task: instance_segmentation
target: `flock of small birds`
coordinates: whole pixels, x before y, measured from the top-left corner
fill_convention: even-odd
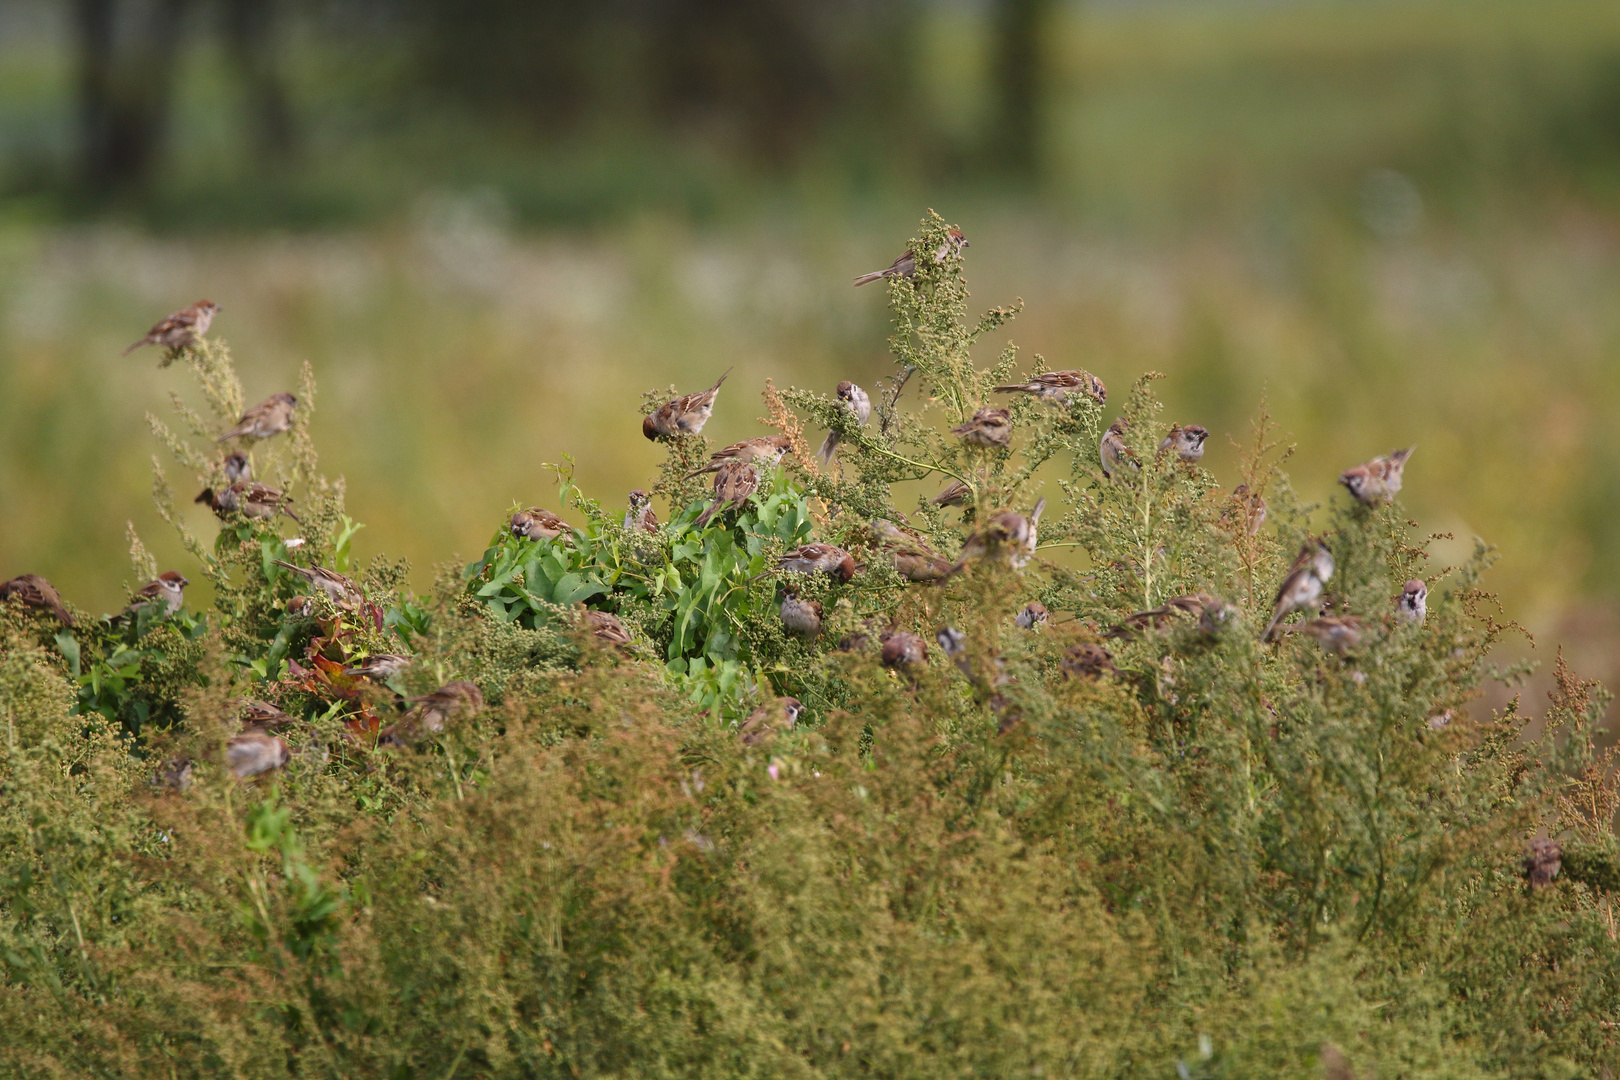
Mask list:
[[[956,561],[945,558],[909,527],[880,517],[872,523],[874,545],[910,583],[940,583],[974,560],[998,554],[1020,569],[1035,555],[1044,498],[1027,515],[1008,509],[995,512],[969,537]],[[1321,616],[1325,587],[1336,567],[1326,543],[1313,539],[1303,547],[1280,586],[1262,640],[1272,641],[1290,614],[1307,616],[1297,628],[1341,656],[1359,646],[1366,626],[1358,616]],[[773,466],[794,449],[785,434],[746,439],[715,451],[707,464],[687,477],[713,474],[713,499],[695,521],[698,527],[749,502],[761,480],[760,468]],[[269,703],[250,699],[241,707],[243,730],[226,744],[226,764],[242,779],[286,766],[292,751],[278,732],[293,720]],[[252,479],[248,455],[235,450],[222,461],[226,486],[206,489],[195,498],[223,519],[237,513],[251,519],[296,518],[284,493]],[[451,717],[483,708],[482,693],[470,682],[456,681],[415,700],[405,718],[381,733],[380,742],[403,746],[440,731]],[[1214,634],[1232,613],[1215,595],[1197,592],[1129,616],[1104,636],[1121,638],[1187,621]],[[708,389],[674,398],[643,418],[643,434],[653,441],[701,434],[729,370]],[[1379,506],[1399,493],[1410,447],[1344,471],[1338,481],[1364,506]],[[176,354],[197,344],[221,308],[204,299],[165,318],[124,352],[155,344]],[[1076,393],[1106,404],[1104,381],[1084,370],[1039,373],[1026,382],[993,387],[995,393],[1027,395],[1060,406]],[[277,393],[247,411],[216,442],[266,440],[291,430],[298,402],[292,393]],[[815,541],[778,555],[776,566],[786,574],[821,574],[847,584],[861,568],[848,550]],[[275,561],[340,611],[355,611],[366,601],[358,584],[328,568]],[[996,687],[1008,679],[974,671],[961,632],[945,626],[935,640],[1002,716],[1003,731],[1018,719]],[[0,584],[0,598],[53,614],[66,627],[75,623],[56,589],[39,575],[25,574]],[[950,432],[968,446],[1005,449],[1013,436],[1010,409],[986,406]],[[169,570],[137,591],[117,620],[133,618],[145,607],[160,616],[178,612],[188,580]],[[788,583],[778,609],[786,633],[811,641],[822,633],[823,606]],[[929,645],[916,633],[892,629],[878,635],[882,664],[912,674],[927,663]],[[508,527],[516,538],[568,542],[572,527],[552,511],[534,506],[512,514]],[[758,743],[776,727],[792,728],[805,706],[790,696],[759,708],[740,726],[743,743]],[[1120,416],[1105,431],[1098,446],[1101,471],[1108,478],[1142,467],[1126,440],[1128,422]],[[1067,677],[1094,678],[1115,672],[1111,653],[1099,642],[1083,641],[1067,650],[1061,666]],[[1196,424],[1171,427],[1157,450],[1194,465],[1202,460],[1208,430]],[[633,641],[627,628],[610,613],[586,609],[583,628],[604,645],[623,648]],[[659,525],[648,491],[632,490],[622,527],[629,533],[652,533]],[[837,383],[836,398],[854,426],[866,426],[873,410],[868,392],[848,380]],[[412,661],[407,655],[374,655],[345,670],[345,674],[381,681],[393,677]],[[1265,501],[1239,484],[1231,499],[1248,535],[1256,535],[1266,518]],[[1412,579],[1395,602],[1399,620],[1420,625],[1426,617],[1426,584]],[[885,269],[856,277],[854,285],[916,275],[916,253],[908,250]],[[1050,620],[1045,606],[1033,601],[1014,620],[1019,628],[1039,632]],[[940,507],[965,505],[972,489],[956,478],[931,501]],[[178,760],[165,766],[161,779],[179,789],[189,783],[191,763]],[[942,263],[970,245],[954,228],[932,258]],[[824,465],[833,461],[843,435],[836,429],[828,433],[817,455]],[[306,595],[287,602],[290,615],[311,615],[315,609]],[[838,643],[843,651],[865,647],[870,635],[857,632]]]

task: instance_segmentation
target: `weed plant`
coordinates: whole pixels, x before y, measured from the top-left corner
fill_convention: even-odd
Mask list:
[[[293,495],[302,522],[226,517],[212,545],[185,532],[160,465],[155,496],[216,592],[210,611],[61,624],[16,606],[0,609],[0,1076],[705,1077],[1567,1077],[1613,1075],[1620,996],[1613,768],[1593,742],[1608,694],[1562,667],[1544,724],[1475,707],[1492,645],[1514,629],[1480,586],[1492,554],[1437,568],[1397,506],[1299,505],[1262,409],[1235,493],[1158,445],[1166,425],[1147,374],[1122,396],[1133,463],[1105,478],[1097,461],[1106,405],[1083,393],[1056,404],[993,393],[1019,366],[1011,348],[981,369],[973,346],[1016,309],[969,317],[962,256],[933,216],[914,239],[917,274],[889,280],[895,364],[864,427],[831,396],[766,386],[766,421],[795,447],[745,507],[702,526],[704,439],[675,440],[658,485],[667,523],[637,532],[555,469],[567,534],[536,542],[501,527],[476,563],[440,568],[430,594],[411,595],[401,562],[350,566],[342,482],[323,478],[306,426],[316,387],[306,371],[294,431],[253,449],[255,472]],[[1315,535],[1333,551],[1329,612],[1363,620],[1359,644],[1328,653],[1292,619],[1275,643],[1260,640],[1278,583]],[[210,440],[243,406],[228,350],[214,342],[185,354],[213,414],[152,425],[163,446],[203,484],[221,482]],[[226,764],[243,697],[273,702],[289,715],[287,766],[244,782]],[[455,679],[475,683],[484,703],[407,738],[412,699]],[[862,566],[852,580],[781,572],[776,557],[810,540],[842,545]],[[945,431],[1001,400],[1011,407],[1011,447],[969,445]],[[884,637],[954,628],[920,665],[883,667]],[[276,561],[350,574],[364,598],[338,607]],[[805,703],[797,725],[744,741],[738,727],[781,694]],[[786,634],[777,610],[787,587],[823,605],[819,638]],[[1202,618],[1125,619],[1195,592],[1220,598]],[[1563,850],[1552,882],[1526,880],[1526,843],[1548,837]],[[1402,623],[1392,600],[1414,575],[1430,587],[1426,622]],[[580,606],[616,615],[631,641],[616,645],[591,632]],[[836,428],[843,441],[829,465],[810,453],[804,426]],[[1026,551],[1003,512],[1031,515],[1042,493],[1050,506]],[[902,576],[895,550],[937,554],[932,582]],[[380,653],[414,658],[380,683],[351,670]],[[1014,620],[1034,600],[1052,615],[1031,629]],[[1048,562],[1054,548],[1079,549],[1082,564]],[[942,508],[931,496],[954,482],[961,502]],[[132,537],[138,575],[156,569]]]

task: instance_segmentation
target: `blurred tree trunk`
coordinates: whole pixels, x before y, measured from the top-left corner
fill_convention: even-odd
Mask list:
[[[278,0],[223,0],[223,28],[226,50],[243,81],[247,122],[254,150],[263,164],[272,165],[285,161],[293,147],[293,126],[285,91],[279,75],[277,42]]]
[[[1034,180],[1039,167],[1042,93],[1045,84],[1041,35],[1049,26],[1053,0],[996,0],[994,12],[995,55],[993,73],[996,111],[990,148],[996,165],[1019,180]]]
[[[188,0],[76,0],[74,15],[79,54],[79,104],[81,131],[81,165],[85,182],[92,191],[105,194],[138,188],[148,179],[165,135],[182,23]]]

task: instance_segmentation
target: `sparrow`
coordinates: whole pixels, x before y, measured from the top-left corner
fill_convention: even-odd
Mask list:
[[[739,736],[744,745],[756,745],[774,734],[773,728],[791,729],[795,727],[797,719],[805,711],[805,706],[795,697],[780,697],[775,702],[757,707],[739,727]]]
[[[651,495],[643,489],[634,489],[629,494],[628,500],[629,504],[623,522],[624,531],[650,533],[656,530],[659,525],[658,519],[651,507]]]
[[[1119,469],[1122,463],[1139,470],[1141,465],[1135,458],[1134,452],[1126,445],[1123,436],[1128,429],[1128,424],[1123,416],[1113,422],[1102,437],[1100,444],[1100,458],[1104,477],[1112,477],[1115,471]]]
[[[43,577],[33,574],[24,574],[0,584],[0,601],[15,600],[25,607],[37,610],[48,610],[65,626],[74,626],[75,622],[63,603],[57,590]]]
[[[1256,494],[1251,494],[1246,484],[1239,484],[1232,491],[1229,504],[1221,510],[1222,517],[1228,524],[1229,529],[1242,528],[1252,537],[1258,534],[1267,517],[1267,506],[1263,498]],[[1234,521],[1241,522],[1241,526],[1233,525]]]
[[[869,422],[871,411],[871,404],[869,396],[865,390],[848,380],[837,383],[835,394],[844,409],[854,417],[858,425],[864,427]],[[823,465],[829,464],[842,437],[837,429],[829,431],[818,453],[819,458]]]
[[[748,461],[726,460],[721,463],[715,474],[713,486],[715,499],[694,521],[694,527],[703,528],[717,513],[744,505],[757,489],[760,479],[758,468]]]
[[[914,532],[883,518],[878,518],[871,523],[880,540],[881,547],[891,554],[896,570],[903,577],[912,582],[930,582],[942,580],[951,572],[951,564]]]
[[[858,569],[853,558],[848,552],[832,545],[818,542],[805,545],[782,554],[777,560],[778,568],[784,571],[802,573],[825,573],[846,584],[852,579]]]
[[[915,275],[916,267],[915,251],[907,250],[886,269],[861,275],[854,280],[854,285],[858,287],[873,281],[886,278],[910,278]],[[936,263],[944,262],[946,258],[956,255],[971,245],[958,229],[950,228],[945,241],[935,253],[934,259]]]
[[[190,582],[176,571],[166,571],[136,592],[125,613],[130,614],[138,609],[149,605],[162,604],[166,615],[173,615],[182,606],[184,589]]]
[[[784,629],[789,633],[799,637],[812,640],[819,636],[821,631],[823,610],[820,601],[800,599],[796,591],[789,590],[784,595],[779,608],[779,613]]]
[[[239,437],[265,439],[284,432],[290,429],[297,402],[293,394],[284,392],[273,395],[243,414],[236,427],[215,439],[220,443]]]
[[[301,524],[301,520],[284,504],[293,500],[280,491],[258,482],[239,481],[216,493],[212,488],[205,488],[193,501],[207,505],[222,519],[228,518],[231,513],[238,512],[250,519],[269,519],[280,513]]]
[[[1322,647],[1328,651],[1341,656],[1361,646],[1364,622],[1356,616],[1333,617],[1318,617],[1297,628],[1315,638]]]
[[[1111,653],[1101,645],[1091,642],[1082,642],[1068,647],[1060,664],[1066,678],[1082,678],[1095,680],[1105,674],[1114,675],[1118,674]]]
[[[710,389],[675,398],[644,418],[643,433],[648,440],[655,440],[661,436],[672,438],[683,435],[698,435],[710,417],[719,388],[729,374],[729,368]]]
[[[1262,635],[1262,641],[1271,641],[1277,627],[1286,616],[1296,611],[1316,612],[1320,609],[1322,588],[1332,576],[1334,569],[1334,560],[1326,545],[1320,541],[1306,541],[1278,591],[1274,604],[1274,614]]]
[[[302,595],[295,595],[287,600],[285,604],[285,610],[288,616],[296,618],[311,617],[315,613],[309,597]]]
[[[964,654],[967,646],[967,639],[966,634],[956,627],[948,625],[936,630],[935,639],[948,658],[955,660]]]
[[[1163,630],[1185,616],[1197,620],[1199,627],[1207,633],[1213,632],[1227,616],[1226,605],[1221,599],[1209,593],[1200,592],[1172,598],[1159,607],[1134,613],[1123,620],[1121,624],[1110,629],[1105,636],[1124,639],[1144,630]]]
[[[163,764],[153,778],[153,783],[181,794],[187,791],[193,779],[194,770],[192,761],[188,757],[181,756],[170,759]]]
[[[1038,630],[1045,626],[1049,619],[1049,613],[1045,606],[1037,601],[1032,601],[1023,608],[1015,618],[1015,625],[1025,630]]]
[[[205,299],[173,313],[152,327],[144,337],[124,350],[121,355],[127,356],[136,349],[146,345],[158,345],[176,351],[193,346],[199,337],[207,332],[215,314],[221,310],[219,305]]]
[[[226,763],[237,778],[244,779],[284,767],[290,760],[291,754],[289,746],[283,739],[260,732],[246,732],[228,739],[226,745]]]
[[[239,710],[239,718],[243,724],[243,732],[284,726],[294,723],[295,719],[276,706],[261,700],[248,698],[242,700]]]
[[[1536,891],[1550,886],[1560,870],[1563,851],[1561,845],[1552,839],[1542,837],[1530,841],[1522,866],[1531,888]]]
[[[964,505],[972,495],[972,490],[965,482],[959,479],[953,479],[951,483],[938,495],[931,500],[932,505],[942,507]]]
[[[251,464],[247,455],[240,451],[234,451],[223,459],[222,468],[228,482],[233,484],[238,481],[251,480]]]
[[[1182,461],[1194,463],[1200,461],[1204,453],[1204,443],[1209,433],[1204,427],[1197,425],[1173,426],[1157,448],[1162,453],[1173,449]]]
[[[927,644],[920,636],[906,631],[893,631],[882,636],[881,664],[892,669],[911,671],[926,665],[928,653]]]
[[[280,560],[273,560],[274,564],[304,579],[307,583],[327,596],[336,607],[343,610],[351,610],[365,601],[364,594],[357,585],[345,576],[318,566],[312,566],[308,569]]]
[[[594,638],[604,644],[622,648],[630,645],[632,641],[630,633],[621,621],[614,615],[594,609],[586,609],[584,615],[584,625]]]
[[[713,453],[707,465],[687,475],[684,480],[704,474],[716,472],[729,460],[743,463],[762,462],[769,466],[777,464],[786,453],[792,452],[791,441],[786,435],[756,437],[733,444]]]
[[[968,421],[950,430],[954,434],[967,444],[984,447],[1006,447],[1010,444],[1011,430],[1010,411],[1003,408],[986,407],[979,409]]]
[[[562,537],[566,540],[571,539],[572,528],[554,513],[539,507],[531,507],[513,514],[510,520],[510,531],[515,538],[534,540],[554,540]]]
[[[1366,506],[1372,507],[1392,499],[1401,490],[1405,462],[1415,450],[1415,446],[1396,451],[1345,471],[1339,479],[1357,501]]]
[[[442,732],[448,721],[460,713],[477,713],[484,708],[484,699],[478,687],[470,681],[457,680],[446,684],[437,690],[412,700],[415,707],[407,716],[413,728],[435,734]]]
[[[1401,596],[1397,598],[1398,617],[1403,623],[1422,625],[1426,618],[1426,605],[1427,589],[1425,583],[1417,578],[1405,582]]]
[[[1026,383],[995,386],[992,391],[1000,393],[1023,393],[1032,395],[1043,401],[1061,404],[1072,394],[1077,392],[1093,398],[1099,403],[1106,403],[1107,391],[1101,379],[1083,370],[1065,370],[1037,374]]]
[[[370,655],[353,665],[345,667],[342,672],[346,675],[364,677],[375,681],[382,682],[397,675],[414,662],[414,657],[406,655],[378,653]]]
[[[1012,566],[1021,569],[1033,555],[1040,516],[1044,513],[1045,501],[1043,497],[1038,501],[1030,519],[1012,510],[1003,510],[990,515],[983,529],[975,532],[969,536],[952,571],[959,571],[971,560],[1005,550]]]

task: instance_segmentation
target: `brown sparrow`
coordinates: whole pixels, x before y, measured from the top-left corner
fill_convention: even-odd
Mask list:
[[[715,474],[714,485],[715,500],[694,521],[694,527],[702,528],[718,513],[728,509],[742,507],[755,492],[761,479],[756,465],[745,461],[727,460],[722,462]]]
[[[871,404],[869,396],[865,390],[848,380],[838,382],[835,393],[843,408],[853,416],[859,426],[863,427],[869,422],[871,411]],[[839,431],[835,429],[829,431],[818,453],[820,460],[824,466],[830,462],[842,437]]]
[[[623,648],[629,646],[632,641],[631,634],[621,621],[613,614],[593,609],[586,609],[584,615],[584,625],[594,638],[606,645]]]
[[[816,542],[786,552],[777,558],[778,569],[790,572],[805,573],[825,573],[845,583],[849,582],[857,571],[856,563],[850,553],[832,545]]]
[[[773,703],[757,707],[739,727],[739,735],[744,745],[756,745],[775,733],[773,729],[792,729],[805,708],[798,698],[782,696]]]
[[[42,576],[31,574],[24,574],[0,584],[0,601],[15,600],[27,608],[51,611],[63,626],[75,626],[74,620],[67,610],[55,588]]]
[[[1094,680],[1106,674],[1117,675],[1112,655],[1108,650],[1099,644],[1091,642],[1081,642],[1071,646],[1066,650],[1060,665],[1066,678],[1082,678]]]
[[[397,675],[414,662],[414,657],[408,655],[379,653],[370,655],[353,665],[343,668],[343,674],[351,676],[358,676],[381,682]]]
[[[1038,630],[1045,626],[1049,619],[1049,613],[1045,606],[1036,600],[1026,605],[1015,618],[1015,624],[1022,629],[1031,630]]]
[[[1102,469],[1105,477],[1112,477],[1122,463],[1139,470],[1141,465],[1135,458],[1134,454],[1125,443],[1123,436],[1128,429],[1128,424],[1124,417],[1118,417],[1110,426],[1102,437],[1100,444],[1100,457]]]
[[[930,582],[942,580],[950,574],[951,563],[932,548],[917,534],[886,519],[878,518],[871,523],[880,540],[881,547],[892,555],[894,564],[901,576],[912,582]]]
[[[719,388],[729,374],[729,368],[710,389],[675,398],[644,419],[643,432],[647,439],[654,440],[660,437],[674,437],[699,434],[710,417]]]
[[[784,594],[779,609],[779,613],[784,629],[789,633],[812,641],[821,633],[823,609],[819,601],[801,599],[795,591],[789,590]]]
[[[967,421],[951,430],[952,434],[958,436],[964,443],[984,447],[1006,447],[1010,444],[1011,430],[1010,411],[1003,408],[986,407],[980,409]]]
[[[554,513],[539,507],[531,507],[513,514],[510,520],[510,530],[513,536],[522,539],[537,540],[553,540],[563,537],[565,541],[571,539],[571,527]]]
[[[1200,461],[1204,453],[1204,445],[1209,433],[1204,427],[1197,425],[1173,426],[1157,448],[1161,453],[1173,450],[1182,461],[1194,463]]]
[[[205,488],[193,501],[207,505],[223,520],[233,512],[238,512],[250,519],[269,519],[280,513],[301,524],[301,520],[284,504],[293,500],[279,490],[257,482],[239,481],[216,493],[212,488]]]
[[[1426,618],[1426,605],[1427,589],[1425,583],[1417,578],[1405,582],[1401,596],[1397,598],[1398,617],[1404,623],[1422,625]]]
[[[1271,641],[1277,627],[1286,616],[1296,611],[1316,612],[1320,609],[1322,589],[1334,572],[1334,560],[1326,545],[1320,541],[1306,541],[1279,589],[1274,604],[1274,614],[1262,635],[1262,641]]]
[[[1313,637],[1325,650],[1341,656],[1361,646],[1364,622],[1356,616],[1339,617],[1320,617],[1307,622],[1298,628]]]
[[[173,313],[152,327],[144,337],[123,351],[125,356],[144,345],[158,345],[176,351],[193,346],[199,337],[207,332],[215,314],[221,310],[217,304],[205,299]]]
[[[411,727],[434,734],[442,732],[450,719],[460,713],[477,713],[484,708],[484,699],[477,686],[470,681],[457,680],[446,684],[432,693],[413,699],[414,708],[407,716]]]
[[[920,636],[906,631],[894,631],[882,636],[881,662],[885,667],[910,671],[926,666],[928,654],[927,644]]]
[[[345,576],[318,566],[312,566],[308,569],[280,560],[273,560],[274,564],[304,579],[309,585],[323,593],[340,609],[351,610],[364,602],[365,598],[359,587]]]
[[[1174,624],[1181,618],[1191,618],[1198,621],[1199,627],[1207,633],[1215,630],[1227,617],[1226,605],[1221,599],[1209,593],[1200,592],[1172,598],[1159,607],[1134,613],[1123,620],[1121,624],[1110,629],[1105,636],[1116,638],[1128,637],[1138,632],[1149,630],[1161,630]]]
[[[164,609],[164,614],[173,615],[183,603],[183,590],[190,582],[176,571],[168,571],[159,575],[158,579],[149,583],[136,592],[126,612],[131,612],[148,605],[161,604]]]
[[[1415,450],[1415,446],[1396,451],[1345,471],[1338,479],[1362,505],[1372,507],[1390,500],[1401,490],[1405,462]]]
[[[861,275],[854,280],[854,285],[858,287],[878,279],[904,277],[909,279],[915,275],[916,267],[915,251],[908,250],[899,257],[886,269]],[[971,245],[959,230],[953,228],[948,231],[947,239],[936,252],[934,258],[935,263],[944,262],[946,258],[956,255]]]
[[[1023,393],[1033,395],[1040,400],[1060,404],[1066,401],[1070,395],[1077,392],[1093,398],[1100,403],[1106,403],[1107,391],[1101,379],[1083,370],[1065,370],[1036,374],[1026,383],[997,386],[993,388],[996,393]]]
[[[1257,494],[1251,494],[1246,484],[1239,484],[1232,491],[1229,504],[1221,510],[1222,517],[1228,524],[1229,529],[1243,528],[1250,537],[1257,535],[1267,518],[1267,506],[1264,499]],[[1234,526],[1233,521],[1242,523]]]
[[[686,479],[706,473],[717,472],[724,463],[731,461],[746,463],[763,463],[767,466],[775,466],[786,453],[792,452],[791,441],[786,435],[756,437],[733,444],[713,453],[707,465],[689,474]]]
[[[312,617],[315,612],[309,597],[300,594],[289,598],[284,605],[287,615],[296,618]]]
[[[194,777],[194,765],[188,757],[180,756],[165,761],[153,778],[154,784],[167,788],[183,795],[189,788]]]
[[[242,700],[238,715],[245,731],[282,727],[295,723],[295,719],[276,706],[261,700],[248,698]]]
[[[960,571],[969,561],[1005,550],[1011,564],[1016,568],[1022,568],[1033,555],[1039,519],[1044,510],[1045,502],[1044,497],[1037,502],[1031,520],[1013,510],[1003,510],[990,515],[984,527],[969,536],[952,571]]]
[[[953,479],[941,493],[931,500],[932,504],[940,507],[964,505],[972,495],[972,490],[966,483],[959,479]]]
[[[1549,838],[1535,838],[1529,843],[1526,856],[1523,860],[1523,869],[1531,888],[1536,891],[1550,886],[1560,871],[1563,852],[1560,844]]]
[[[246,732],[230,738],[226,744],[226,763],[237,778],[243,779],[285,767],[291,757],[290,747],[283,739],[260,732]]]
[[[647,533],[654,532],[659,526],[659,521],[651,506],[651,495],[643,489],[634,489],[629,494],[628,500],[629,504],[623,522],[623,528],[628,532],[638,532]]]
[[[222,468],[228,483],[251,480],[251,464],[247,455],[240,451],[234,451],[223,459]]]
[[[222,442],[239,437],[265,439],[284,432],[290,429],[297,402],[293,394],[284,392],[273,395],[244,413],[235,427],[217,438],[216,442]]]

